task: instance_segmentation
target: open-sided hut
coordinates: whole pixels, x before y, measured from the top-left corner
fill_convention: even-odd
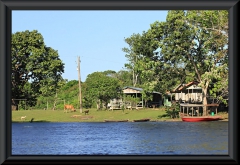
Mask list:
[[[125,96],[129,96],[127,95],[134,96],[136,98],[140,98],[141,101],[135,106],[138,108],[143,108],[144,106],[147,107],[158,107],[162,105],[162,97],[161,93],[154,91],[152,93],[152,100],[149,100],[145,102],[144,98],[143,100],[143,96],[142,94],[143,90],[142,88],[126,86],[126,87],[123,88],[123,92]],[[146,102],[146,106],[145,104]]]

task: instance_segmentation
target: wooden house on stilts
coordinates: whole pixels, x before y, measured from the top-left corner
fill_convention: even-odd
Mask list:
[[[186,84],[181,84],[176,87],[176,88],[171,91],[171,95],[174,95],[175,97],[175,101],[179,102],[188,103],[202,103],[202,88],[198,86],[198,82],[196,81],[192,81]]]

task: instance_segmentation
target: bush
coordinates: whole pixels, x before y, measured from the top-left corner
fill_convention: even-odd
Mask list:
[[[166,116],[167,116],[174,119],[175,118],[179,118],[179,115],[180,107],[179,103],[173,102],[172,102],[171,106],[168,106],[166,110]]]

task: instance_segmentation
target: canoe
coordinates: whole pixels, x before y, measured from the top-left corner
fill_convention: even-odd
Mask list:
[[[146,122],[151,120],[149,119],[145,118],[147,119],[141,119],[133,120],[133,122]]]
[[[106,122],[128,122],[128,120],[103,120]]]
[[[183,118],[182,116],[182,121],[189,122],[194,122],[209,121],[214,121],[221,120],[221,116],[202,116],[198,117],[184,116]]]

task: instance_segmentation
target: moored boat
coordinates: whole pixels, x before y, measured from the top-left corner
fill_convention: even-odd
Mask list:
[[[182,116],[182,121],[189,122],[194,122],[209,121],[214,121],[221,120],[221,116],[199,116],[197,117],[193,116],[195,117],[189,116],[184,116],[183,118]]]
[[[132,120],[134,121],[132,122],[146,122],[151,120],[147,118],[143,119]]]
[[[180,104],[180,111],[179,115],[180,117],[181,115],[182,121],[191,122],[211,121],[223,120],[222,119],[222,117],[218,115],[217,114],[217,106],[218,108],[219,104]],[[204,106],[209,114],[211,111],[211,116],[207,115],[201,115],[203,114],[203,110]],[[210,109],[208,108],[211,107]],[[186,108],[186,112],[185,110]]]
[[[128,120],[103,120],[106,122],[128,122]]]

